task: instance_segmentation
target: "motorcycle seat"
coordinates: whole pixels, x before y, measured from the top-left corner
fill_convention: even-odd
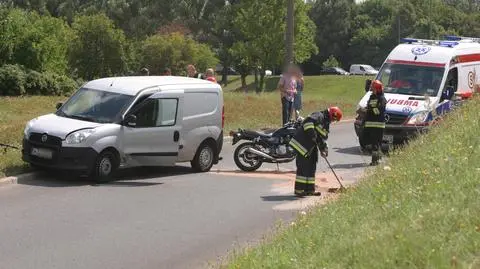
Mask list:
[[[268,138],[272,136],[272,133],[268,133],[260,131],[249,130],[245,130],[245,134],[249,135],[250,136],[258,136]]]

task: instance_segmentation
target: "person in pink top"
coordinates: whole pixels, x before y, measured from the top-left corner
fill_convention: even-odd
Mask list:
[[[213,69],[210,68],[206,70],[206,80],[216,83],[217,83]]]
[[[290,65],[285,71],[282,76],[276,88],[280,91],[282,107],[282,121],[283,125],[289,121],[290,119],[294,101],[294,98],[296,91],[295,70],[293,65]]]

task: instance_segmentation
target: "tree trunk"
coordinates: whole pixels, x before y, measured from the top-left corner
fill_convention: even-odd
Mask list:
[[[259,92],[263,92],[264,90],[265,83],[264,82],[265,74],[265,70],[261,69],[260,72],[259,88]]]
[[[224,64],[222,71],[222,78],[221,83],[225,86],[229,85],[228,84],[228,66],[227,68]]]
[[[242,72],[241,77],[241,82],[243,91],[246,93],[248,92],[248,89],[246,81],[247,74],[243,74]]]
[[[254,73],[255,77],[254,81],[255,87],[255,89],[256,93],[260,93],[260,88],[258,77],[259,73],[258,75],[259,71],[258,68],[255,68],[255,72],[254,70],[255,74]]]

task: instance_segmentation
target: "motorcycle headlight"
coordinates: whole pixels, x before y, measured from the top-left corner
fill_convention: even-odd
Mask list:
[[[93,129],[83,129],[85,130],[80,130],[72,133],[67,136],[65,142],[68,144],[79,144],[85,141],[89,136],[95,132],[95,130]]]
[[[409,125],[420,125],[424,124],[427,119],[429,112],[427,111],[422,111],[420,112],[415,114],[410,117],[407,123]]]

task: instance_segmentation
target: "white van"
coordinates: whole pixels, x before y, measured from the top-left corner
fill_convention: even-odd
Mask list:
[[[86,83],[64,104],[58,104],[56,113],[42,116],[32,120],[25,126],[22,155],[24,161],[36,167],[70,170],[74,170],[93,177],[98,181],[107,181],[118,167],[153,166],[172,166],[179,162],[190,162],[195,171],[204,172],[209,171],[214,164],[218,163],[223,141],[223,95],[221,87],[216,83],[192,78],[178,77],[138,76],[140,77],[116,77],[99,79]]]
[[[359,64],[354,64],[350,66],[350,71],[349,73],[353,75],[376,75],[378,74],[378,70],[369,65]]]
[[[398,144],[402,143],[419,132],[427,130],[431,124],[441,119],[441,115],[450,111],[457,102],[470,98],[479,86],[476,74],[480,69],[480,45],[477,39],[450,36],[445,40],[438,40],[404,39],[405,44],[401,44],[394,48],[388,56],[376,78],[384,84],[387,103],[385,118],[386,127],[383,140],[389,144]],[[363,124],[367,102],[370,96],[370,83],[368,79],[365,88],[366,94],[360,101],[357,108],[357,116],[354,126],[362,148],[366,146],[363,136]]]

